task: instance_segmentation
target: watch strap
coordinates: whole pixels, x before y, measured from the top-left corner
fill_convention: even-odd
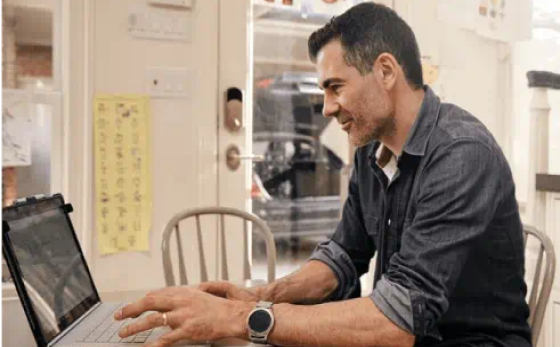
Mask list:
[[[250,338],[252,342],[260,344],[267,344],[267,338],[262,336],[258,336],[250,335]]]
[[[271,308],[273,304],[272,302],[263,301],[259,301],[257,304],[256,308],[268,309],[272,309]]]

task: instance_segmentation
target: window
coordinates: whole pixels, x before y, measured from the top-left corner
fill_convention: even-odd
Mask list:
[[[3,206],[9,205],[14,199],[39,194],[48,195],[63,191],[63,158],[64,146],[61,62],[61,0],[3,0],[3,25],[3,75],[2,107],[3,127],[3,174],[2,178],[3,190]],[[8,281],[8,270],[2,266],[2,283]]]
[[[60,0],[39,1],[31,0],[19,1],[11,0],[5,2],[3,17],[3,35],[4,39],[3,56],[3,98],[6,102],[3,108],[3,119],[14,126],[6,126],[3,130],[3,136],[15,140],[11,142],[4,141],[3,176],[3,184],[4,188],[3,205],[7,205],[15,198],[38,194],[52,194],[62,189],[62,116],[62,99],[60,65],[60,37],[58,27],[60,22]],[[23,157],[15,158],[12,146],[16,145]]]

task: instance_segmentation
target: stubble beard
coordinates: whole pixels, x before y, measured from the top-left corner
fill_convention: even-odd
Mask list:
[[[396,124],[394,116],[391,112],[387,112],[387,115],[368,122],[354,122],[350,131],[349,138],[352,144],[357,147],[363,147],[374,141],[378,141],[391,136],[395,133],[396,128]],[[366,129],[372,129],[369,131]]]

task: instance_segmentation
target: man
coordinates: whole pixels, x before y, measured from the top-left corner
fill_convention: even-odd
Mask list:
[[[412,30],[395,12],[386,7],[369,2],[355,6],[310,36],[309,53],[316,65],[324,93],[324,116],[336,118],[358,149],[341,222],[330,240],[319,245],[308,263],[292,275],[265,286],[247,290],[223,282],[202,284],[198,289],[170,288],[157,292],[123,309],[115,318],[135,316],[146,310],[159,310],[146,320],[124,328],[120,333],[124,336],[158,325],[170,325],[173,330],[155,346],[167,346],[182,338],[203,340],[234,336],[277,345],[304,346],[530,346],[530,332],[527,322],[529,311],[525,300],[524,263],[522,230],[510,167],[496,141],[479,120],[457,106],[441,103],[432,90],[423,84],[419,50]],[[360,298],[360,276],[368,270],[368,264],[377,251],[374,291],[367,297]],[[271,301],[274,305],[263,303],[257,309],[260,314],[249,314],[258,301]]]

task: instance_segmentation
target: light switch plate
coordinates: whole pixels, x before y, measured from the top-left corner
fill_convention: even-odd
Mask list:
[[[174,98],[189,99],[192,94],[192,82],[193,80],[192,71],[188,69],[161,67],[151,67],[147,69],[145,85],[146,93],[155,98]]]
[[[190,43],[192,32],[192,11],[179,11],[165,7],[149,6],[146,2],[134,7],[128,16],[128,31],[133,37],[166,40],[185,41]]]

